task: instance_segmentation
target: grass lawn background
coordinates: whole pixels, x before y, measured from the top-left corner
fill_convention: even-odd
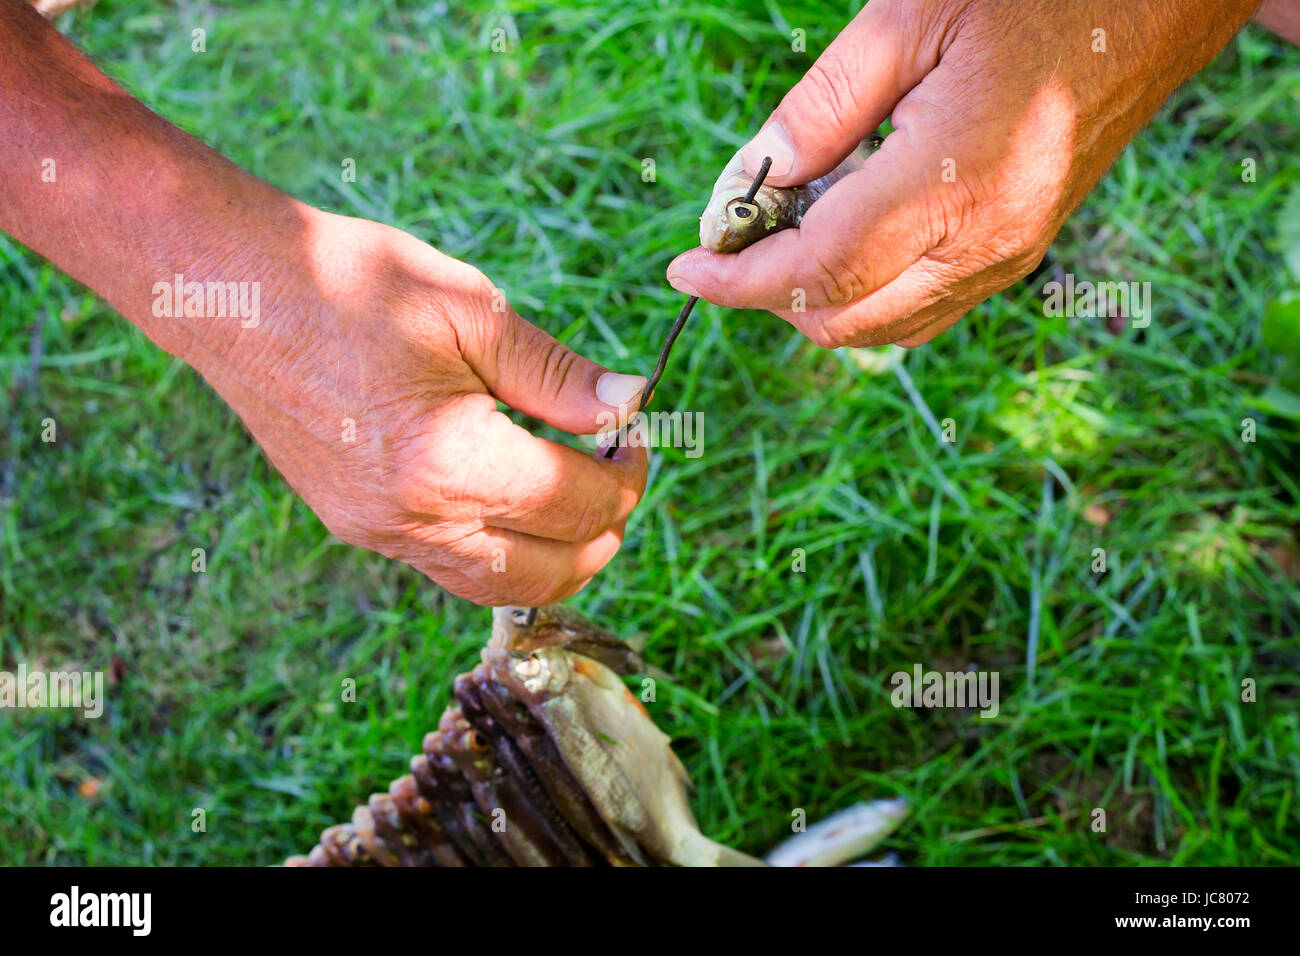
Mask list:
[[[999,296],[891,372],[865,373],[845,354],[821,351],[773,316],[701,306],[676,350],[657,407],[705,412],[704,455],[662,448],[620,556],[572,603],[626,636],[646,634],[650,661],[674,675],[650,709],[695,776],[694,807],[706,834],[758,853],[788,834],[795,807],[816,819],[860,799],[905,794],[915,810],[889,845],[909,864],[1276,864],[1300,860],[1297,426],[1253,406],[1276,372],[1258,343],[1260,314],[1289,282],[1280,258],[1278,210],[1300,182],[1300,53],[1252,27],[1173,100],[1123,155],[1054,245],[1044,276]],[[403,770],[488,634],[489,612],[448,596],[410,569],[335,541],[264,460],[235,417],[199,378],[42,260],[0,237],[0,665],[113,671],[107,710],[98,722],[61,712],[0,712],[0,863],[267,864],[310,847],[320,830]],[[666,262],[696,241],[696,220],[719,169],[853,12],[847,4],[570,3],[562,7],[470,3],[298,0],[216,6],[108,0],[59,22],[108,72],[162,114],[304,201],[397,225],[486,271],[521,311],[580,351],[616,369],[649,371],[681,298],[662,279]],[[1151,282],[1155,321],[1114,334],[1103,320],[1044,317],[1041,282],[1067,270],[1081,279]],[[893,709],[888,675],[916,664],[943,671],[974,666],[1001,673],[1001,714]],[[956,423],[956,444],[937,442],[923,412]],[[58,421],[58,444],[39,441],[44,417]],[[190,52],[192,28],[207,29],[207,53]],[[1258,160],[1258,182],[1242,183],[1241,159]],[[505,28],[511,52],[490,51],[495,27]],[[190,572],[194,547],[207,549],[207,573]],[[340,683],[357,680],[358,702],[340,703]],[[1257,419],[1257,442],[1240,440],[1244,417]],[[806,30],[808,53],[791,51],[792,29]],[[191,832],[192,809],[207,811],[207,832]],[[1107,549],[1108,572],[1091,572],[1096,547]],[[1257,702],[1240,701],[1244,678],[1257,682]],[[807,572],[791,571],[793,549],[806,550]],[[642,159],[655,159],[656,182],[642,182]],[[1106,832],[1092,832],[1093,809],[1106,810]],[[356,159],[357,182],[340,179],[347,157]],[[38,376],[28,374],[39,325]]]

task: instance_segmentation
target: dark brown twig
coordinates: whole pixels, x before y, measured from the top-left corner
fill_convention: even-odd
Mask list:
[[[658,362],[642,393],[637,410],[632,417],[644,410],[648,403],[654,389],[662,377],[672,348],[700,298],[692,295],[687,300],[672,327],[661,351]],[[744,198],[744,203],[750,203],[767,176],[772,164],[772,157],[764,157],[759,171]],[[620,446],[617,436],[614,441],[606,451],[604,457],[608,459],[612,458]]]
[[[637,410],[632,417],[645,409],[656,386],[664,374],[669,356],[675,342],[685,326],[699,298],[693,294],[687,300],[670,330],[660,354],[657,364],[644,389]],[[745,203],[751,202],[767,176],[772,164],[772,157],[764,157],[759,171],[744,198]],[[610,460],[621,446],[617,435],[603,457]],[[532,626],[537,615],[537,608],[530,608],[526,626]]]

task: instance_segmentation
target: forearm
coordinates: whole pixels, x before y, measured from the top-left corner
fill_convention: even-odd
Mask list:
[[[187,282],[283,281],[255,273],[280,250],[302,241],[309,209],[235,166],[197,140],[161,119],[107,78],[53,28],[19,0],[0,0],[0,227],[97,292],[160,345],[177,355],[223,351],[239,330],[239,322],[214,316],[168,317],[155,315],[156,285],[183,274]],[[262,289],[264,303],[278,290]]]

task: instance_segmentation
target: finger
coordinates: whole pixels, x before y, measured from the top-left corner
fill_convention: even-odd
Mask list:
[[[897,343],[909,347],[927,342],[952,325],[982,301],[1008,287],[1031,272],[1041,255],[1016,256],[987,264],[982,254],[965,254],[957,247],[940,254],[926,254],[887,285],[845,306],[816,308],[803,312],[783,311],[777,313],[818,344],[830,348],[846,345],[863,346]]]
[[[668,280],[676,289],[725,307],[787,310],[847,304],[883,286],[920,258],[936,241],[936,190],[953,189],[953,185],[938,181],[942,170],[939,150],[926,140],[891,135],[862,168],[838,182],[807,211],[799,228],[781,231],[733,255],[715,253],[701,248],[682,254],[668,266]]]
[[[937,65],[941,48],[929,39],[932,24],[915,21],[931,19],[929,15],[896,3],[872,3],[856,16],[814,63],[805,76],[788,92],[758,135],[741,152],[746,172],[756,176],[765,155],[773,159],[767,181],[773,186],[802,184],[830,172],[889,115],[896,103]]]
[[[493,289],[477,308],[457,321],[457,337],[465,360],[495,397],[515,409],[574,434],[588,434],[622,426],[639,407],[639,400],[647,380],[643,375],[615,373],[567,348],[549,334],[516,314],[505,302],[499,290]]]
[[[537,438],[498,411],[492,397],[472,392],[441,407],[437,421],[448,423],[426,435],[414,460],[406,463],[406,473],[415,476],[398,502],[413,515],[469,518],[491,526],[564,542],[590,542],[627,517],[641,497],[646,484],[647,460],[644,448],[622,448],[612,460],[597,459],[589,453]]]
[[[958,309],[931,323],[918,332],[899,340],[897,344],[906,348],[915,348],[927,343],[954,325],[967,314],[969,310]]]
[[[956,311],[959,317],[969,308],[960,306],[966,295],[955,296],[949,289],[952,284],[962,282],[946,264],[923,258],[909,267],[897,278],[880,289],[846,306],[814,308],[804,312],[781,311],[777,313],[819,345],[829,348],[844,346],[866,347],[899,342],[916,335],[934,323]]]
[[[422,572],[457,595],[483,605],[499,606],[512,605],[537,606],[563,601],[583,588],[615,556],[622,542],[625,523],[620,523],[594,540],[581,543],[565,543],[498,528],[482,528],[440,547],[442,558],[439,564],[419,568]]]

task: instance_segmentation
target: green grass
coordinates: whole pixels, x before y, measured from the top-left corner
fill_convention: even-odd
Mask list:
[[[906,374],[935,419],[955,419],[956,445],[938,443],[898,374],[865,374],[847,356],[818,350],[773,316],[700,308],[660,388],[660,406],[706,413],[704,456],[662,449],[620,555],[573,603],[626,636],[648,635],[647,657],[674,676],[651,709],[694,775],[701,828],[721,840],[759,852],[787,834],[794,807],[816,818],[862,798],[906,794],[915,812],[889,844],[908,864],[1276,864],[1300,860],[1296,427],[1252,407],[1275,373],[1257,344],[1259,316],[1284,285],[1274,212],[1300,183],[1300,53],[1252,29],[1181,93],[1127,151],[1054,245],[1050,267],[1096,279],[1151,281],[1156,319],[1146,331],[1111,335],[1102,321],[1044,318],[1038,287],[1021,283],[904,360]],[[0,713],[0,862],[269,864],[310,846],[320,830],[403,769],[487,634],[489,612],[448,597],[411,570],[336,542],[266,463],[233,415],[201,380],[36,256],[0,238],[0,480],[6,480],[0,540],[0,663],[125,670],[100,721],[47,712]],[[590,357],[619,369],[648,371],[680,299],[663,281],[665,263],[694,242],[695,219],[719,167],[848,17],[847,5],[674,3],[513,5],[519,44],[506,55],[488,50],[496,4],[285,0],[207,8],[106,0],[61,25],[112,74],[164,115],[289,192],[317,205],[398,225],[483,269],[524,313]],[[889,674],[916,664],[999,671],[1000,716],[891,707]],[[809,55],[790,52],[790,27],[807,29]],[[208,53],[189,53],[192,27],[208,28]],[[1259,182],[1241,183],[1240,159],[1258,158]],[[39,442],[44,417],[59,421],[58,444]],[[345,677],[358,681],[358,703],[338,702]],[[207,548],[207,573],[190,573],[193,547]],[[1258,442],[1242,443],[1239,422],[1257,418]],[[357,183],[339,181],[344,157],[357,159]],[[1094,547],[1108,551],[1108,573],[1090,571]],[[190,831],[193,808],[207,810],[207,833]],[[1242,679],[1257,681],[1258,701],[1241,702]],[[793,549],[807,550],[807,572],[791,572]],[[26,375],[39,325],[39,376]],[[1090,829],[1095,807],[1107,810],[1106,833]],[[645,157],[656,160],[657,182],[641,181]]]

